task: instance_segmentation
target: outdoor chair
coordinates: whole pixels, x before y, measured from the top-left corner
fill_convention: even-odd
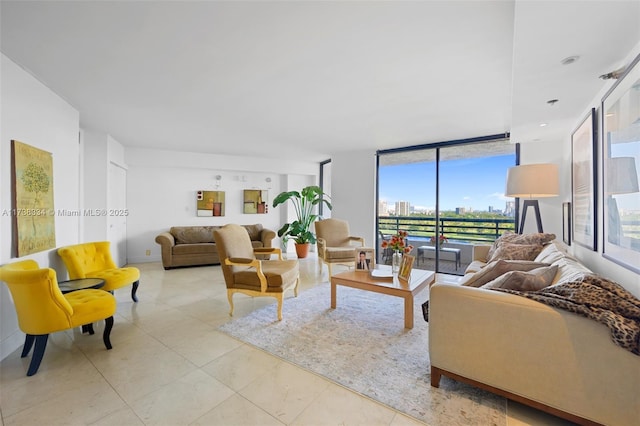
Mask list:
[[[328,265],[329,277],[332,277],[332,265],[336,264],[355,265],[356,253],[357,247],[365,247],[365,241],[363,237],[351,236],[350,234],[348,222],[340,219],[330,218],[315,222],[315,228],[317,237],[318,259]]]
[[[392,257],[393,253],[393,249],[390,247],[382,248],[382,245],[381,247],[382,259],[382,263],[385,264],[391,264]],[[378,231],[379,237],[379,241],[381,246],[384,241],[389,241],[389,238],[385,237],[383,233],[380,231]]]
[[[277,310],[278,320],[282,320],[282,307],[285,290],[293,289],[296,297],[298,293],[299,275],[299,265],[297,260],[282,260],[281,248],[253,248],[248,232],[244,227],[234,224],[229,224],[213,231],[227,289],[228,300],[230,305],[230,317],[234,311],[233,298],[234,293],[242,293],[254,297],[275,297],[278,303]],[[258,260],[255,255],[274,255],[278,255],[278,260]]]

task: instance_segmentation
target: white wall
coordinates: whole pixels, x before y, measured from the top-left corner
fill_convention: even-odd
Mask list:
[[[282,160],[194,153],[184,153],[132,148],[124,150],[128,168],[127,179],[127,201],[129,212],[127,219],[127,251],[129,263],[139,263],[161,261],[160,247],[154,240],[159,233],[168,231],[171,226],[198,225],[223,225],[229,223],[248,224],[261,223],[264,227],[276,231],[291,215],[290,206],[272,207],[273,198],[282,191],[299,190],[304,186],[316,184],[320,166],[316,163],[294,162]],[[225,191],[225,217],[196,217],[196,194],[198,190]],[[243,214],[243,189],[269,190],[268,210],[267,214]],[[215,175],[221,175],[220,186],[216,187]],[[273,244],[278,247],[280,243],[278,238]]]
[[[618,265],[602,256],[603,238],[603,206],[602,202],[603,198],[602,185],[602,160],[603,156],[602,147],[602,130],[599,123],[598,160],[598,204],[596,212],[598,221],[597,230],[598,234],[597,251],[593,251],[578,245],[572,245],[573,254],[597,273],[610,278],[621,284],[635,295],[640,298],[640,276],[630,270]],[[579,125],[581,120],[587,115],[591,108],[596,107],[598,117],[601,117],[601,103],[604,96],[615,81],[609,81],[608,85],[595,95],[590,104],[586,106],[585,110],[580,112],[576,116],[576,127]],[[569,134],[564,142],[564,163],[569,165],[571,160],[570,151],[570,136]],[[628,63],[640,53],[640,43],[638,43],[623,62]],[[565,178],[570,180],[570,168]],[[566,200],[571,199],[569,195]]]
[[[1,101],[0,126],[0,211],[0,265],[16,261],[12,254],[12,243],[11,230],[13,218],[9,212],[12,207],[10,186],[11,180],[11,140],[17,140],[53,154],[54,183],[54,208],[77,211],[80,207],[79,200],[79,112],[8,58],[2,54],[1,61],[1,72],[0,97]],[[6,287],[3,283],[0,287],[0,360],[24,343],[24,334],[19,331],[14,307]],[[79,220],[77,216],[65,216],[57,215],[55,219],[56,239],[56,246],[78,243],[79,235]],[[34,259],[43,267],[55,268],[59,276],[66,276],[66,271],[55,250],[48,250],[23,257]]]
[[[376,211],[375,201],[376,167],[375,150],[354,151],[338,153],[332,156],[332,200],[333,208],[331,217],[345,220],[349,223],[350,233],[355,236],[361,236],[365,238],[365,244],[369,247],[375,247]]]
[[[83,196],[84,200],[84,208],[96,212],[107,208],[107,166],[108,150],[107,135],[87,131],[83,131],[82,136],[82,142],[84,154],[84,167],[83,184],[84,192]],[[107,217],[100,215],[83,214],[81,219],[83,228],[82,241],[104,241],[107,237]]]

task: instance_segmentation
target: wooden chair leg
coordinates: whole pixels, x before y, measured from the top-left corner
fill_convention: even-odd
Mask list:
[[[111,316],[105,319],[105,328],[103,334],[103,341],[107,350],[113,349],[110,340],[110,333],[112,329],[114,323],[114,319],[113,316]]]
[[[37,373],[43,357],[46,347],[48,339],[48,334],[43,335],[39,335],[35,336],[35,346],[33,356],[26,376],[32,376]]]
[[[34,340],[35,342],[35,337],[34,335],[26,334],[25,338],[25,342],[23,348],[22,355],[21,353],[21,358],[23,358],[27,356],[33,346]]]
[[[140,280],[136,281],[132,284],[131,296],[134,302],[138,302],[138,297],[137,299],[136,293],[139,285],[139,281]]]
[[[277,300],[278,305],[277,306],[277,312],[278,320],[281,321],[283,317],[282,315],[283,299],[283,293],[279,293],[279,294],[275,296]]]
[[[296,297],[298,296],[298,292],[299,284],[300,281],[299,276],[296,280],[296,284],[294,288],[294,296]]]
[[[227,291],[229,304],[230,306],[230,310],[229,315],[232,316],[233,316],[234,307],[233,302],[233,292],[230,290]]]

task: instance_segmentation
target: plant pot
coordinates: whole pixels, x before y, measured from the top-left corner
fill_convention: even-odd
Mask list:
[[[305,258],[309,255],[308,254],[310,247],[310,243],[305,243],[299,244],[301,243],[295,243],[295,247],[297,256],[299,258]]]

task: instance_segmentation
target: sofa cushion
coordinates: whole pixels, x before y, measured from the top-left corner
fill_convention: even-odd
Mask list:
[[[545,266],[549,266],[549,264],[531,261],[509,260],[498,260],[488,264],[478,272],[473,274],[466,274],[461,283],[461,285],[474,287],[479,287],[489,282],[510,271],[528,271]]]
[[[536,291],[548,286],[552,283],[558,269],[557,265],[537,268],[527,272],[523,271],[511,271],[481,286],[486,289],[497,288],[508,289],[522,291]]]
[[[592,274],[592,271],[587,268],[576,260],[568,257],[564,257],[557,260],[552,263],[553,265],[557,265],[559,269],[556,278],[552,284],[558,284],[582,280],[587,275]]]
[[[173,253],[175,255],[201,254],[209,253],[217,254],[217,249],[215,244],[211,243],[197,243],[195,244],[179,244],[173,247]]]
[[[566,254],[560,251],[554,243],[545,246],[542,251],[538,254],[534,260],[536,261],[550,263],[550,264],[566,256]]]
[[[326,247],[324,261],[334,261],[338,260],[351,261],[355,261],[356,251],[355,247]]]
[[[552,241],[556,238],[556,234],[546,233],[518,234],[508,231],[496,239],[487,255],[487,260],[491,259],[495,251],[503,244],[513,244],[536,245],[540,245],[544,246]]]
[[[533,261],[544,248],[542,245],[532,244],[533,245],[517,244],[509,244],[503,243],[495,250],[492,256],[488,261],[491,262],[498,260],[528,260]]]
[[[172,227],[170,232],[174,237],[176,241],[176,244],[187,244],[208,243],[212,243],[215,241],[213,235],[213,227],[209,226],[185,226],[183,227]]]

